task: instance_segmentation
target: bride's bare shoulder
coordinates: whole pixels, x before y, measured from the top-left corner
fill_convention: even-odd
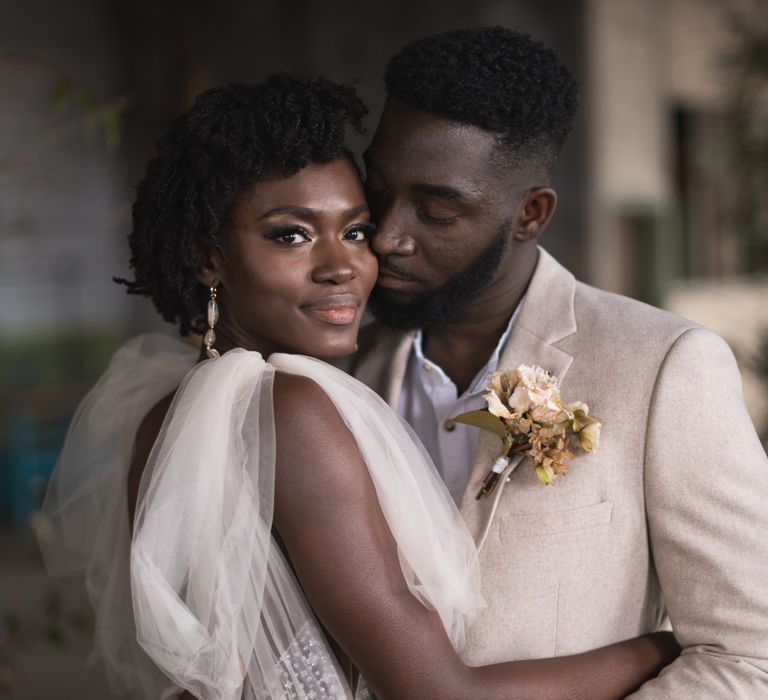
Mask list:
[[[273,389],[276,427],[278,431],[300,426],[303,432],[316,425],[320,425],[326,430],[335,425],[341,428],[345,427],[342,419],[332,401],[319,384],[308,377],[279,371],[275,372]]]
[[[135,436],[127,482],[127,492],[129,517],[132,526],[140,482],[150,453],[159,433],[176,391],[174,391],[162,399],[150,409],[141,422]]]
[[[284,484],[289,481],[294,496],[296,492],[295,482],[308,478],[316,484],[317,475],[322,473],[324,485],[330,487],[336,480],[349,483],[353,474],[369,479],[360,455],[357,442],[333,402],[320,385],[306,377],[276,371],[274,382],[274,407],[277,467],[276,500],[280,503]]]

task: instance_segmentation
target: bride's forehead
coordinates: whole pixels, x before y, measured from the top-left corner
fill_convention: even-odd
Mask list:
[[[246,188],[235,200],[232,213],[234,218],[246,217],[250,220],[268,215],[272,212],[283,210],[287,213],[292,209],[309,209],[319,212],[331,212],[345,211],[365,202],[361,181],[353,164],[345,157],[325,164],[311,163],[291,176],[285,177],[276,175],[271,178],[253,183]]]

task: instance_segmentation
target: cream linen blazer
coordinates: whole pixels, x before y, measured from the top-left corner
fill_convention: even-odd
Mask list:
[[[768,698],[768,462],[743,403],[740,379],[731,349],[713,333],[665,311],[582,284],[542,249],[516,324],[500,359],[500,369],[512,369],[521,364],[538,364],[560,378],[564,401],[583,400],[603,424],[600,448],[595,455],[576,454],[568,474],[551,487],[540,484],[527,458],[513,471],[490,521],[492,497],[474,500],[482,480],[500,451],[499,438],[483,432],[460,509],[477,541],[489,529],[480,557],[486,607],[469,629],[462,655],[473,666],[505,660],[552,657],[585,651],[661,628],[668,615],[684,653],[631,697],[639,699],[656,698],[693,699]],[[396,410],[413,336],[371,324],[361,334],[359,350],[344,368],[383,396]]]

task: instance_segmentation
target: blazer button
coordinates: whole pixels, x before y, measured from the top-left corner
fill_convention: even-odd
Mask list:
[[[456,422],[450,419],[448,419],[443,423],[443,427],[445,431],[449,432],[453,432],[456,428]]]

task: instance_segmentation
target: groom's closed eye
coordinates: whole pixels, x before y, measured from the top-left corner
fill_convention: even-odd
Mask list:
[[[467,200],[463,193],[452,187],[421,184],[416,184],[412,189],[418,196],[418,208],[417,213],[420,219],[429,225],[451,225],[462,214]]]
[[[437,199],[426,199],[419,204],[418,211],[418,215],[425,223],[439,225],[448,225],[454,222],[458,218],[460,214],[456,207],[451,206],[443,200]]]

